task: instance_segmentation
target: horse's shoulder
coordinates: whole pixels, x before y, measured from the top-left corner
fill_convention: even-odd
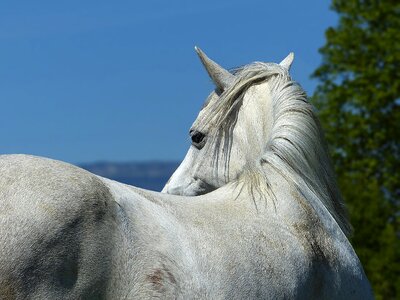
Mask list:
[[[322,203],[315,201],[312,203],[296,191],[291,190],[291,194],[292,198],[296,203],[300,212],[296,220],[291,224],[292,232],[299,243],[307,263],[307,273],[310,279],[308,283],[310,285],[303,291],[314,291],[310,298],[326,298],[333,293],[338,293],[336,298],[342,298],[351,299],[358,296],[364,292],[367,296],[370,292],[367,288],[368,284],[360,262],[349,241],[334,218],[329,213]]]

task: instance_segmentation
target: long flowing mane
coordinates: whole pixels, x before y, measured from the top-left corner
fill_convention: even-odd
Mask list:
[[[216,101],[210,109],[213,113],[206,116],[199,122],[203,124],[213,124],[218,130],[213,137],[215,146],[213,158],[218,166],[218,160],[224,159],[226,168],[229,168],[230,151],[232,146],[229,138],[237,121],[237,115],[243,101],[244,93],[251,86],[268,80],[271,91],[273,124],[261,163],[267,164],[283,175],[290,182],[304,195],[306,189],[317,196],[333,217],[346,235],[351,234],[351,226],[348,220],[341,195],[338,189],[320,124],[316,116],[312,105],[308,102],[306,94],[299,84],[291,80],[288,70],[276,64],[256,62],[232,71],[236,75],[236,79],[232,86],[221,94],[219,101]],[[267,177],[267,189],[271,188]],[[249,166],[253,172],[255,166]],[[255,180],[260,184],[259,180]]]

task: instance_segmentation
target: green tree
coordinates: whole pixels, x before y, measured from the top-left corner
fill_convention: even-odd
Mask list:
[[[394,299],[400,296],[400,175],[400,0],[332,0],[332,9],[340,15],[338,25],[334,28],[328,28],[326,32],[326,43],[320,50],[323,60],[319,68],[314,72],[313,77],[318,79],[319,84],[312,99],[318,110],[331,152],[341,190],[347,205],[354,232],[352,243],[364,267],[377,299]]]

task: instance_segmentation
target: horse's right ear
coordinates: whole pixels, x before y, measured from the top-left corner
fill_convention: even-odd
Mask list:
[[[294,58],[294,53],[292,52],[290,52],[289,55],[280,62],[279,65],[287,69],[288,70],[290,70],[290,68],[293,62]]]

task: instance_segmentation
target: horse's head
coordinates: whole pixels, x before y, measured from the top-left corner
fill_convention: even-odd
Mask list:
[[[163,189],[165,193],[194,196],[207,193],[237,179],[245,168],[251,168],[260,163],[268,141],[273,119],[272,112],[271,87],[267,78],[274,75],[281,75],[289,80],[288,71],[293,60],[293,54],[289,54],[280,64],[266,63],[255,63],[231,72],[227,71],[210,59],[199,49],[195,48],[203,64],[214,83],[216,88],[209,96],[195,121],[189,131],[192,144],[185,158]]]

